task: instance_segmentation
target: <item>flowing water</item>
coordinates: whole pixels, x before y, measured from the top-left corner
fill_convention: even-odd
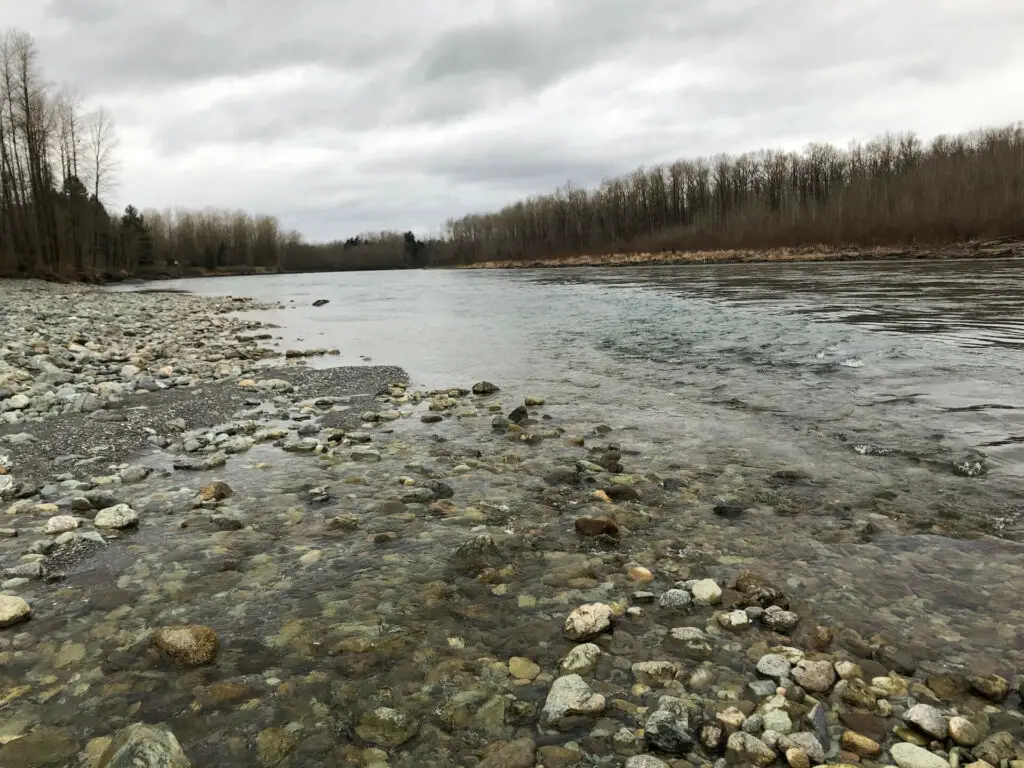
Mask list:
[[[782,586],[809,620],[881,635],[911,651],[922,665],[1011,675],[1024,661],[1024,481],[1024,278],[1016,261],[634,268],[542,271],[428,271],[223,278],[162,283],[158,287],[269,299],[283,307],[253,315],[272,324],[280,348],[337,347],[340,355],[309,359],[312,365],[376,363],[403,366],[415,388],[464,386],[485,378],[503,389],[490,398],[466,398],[457,416],[427,427],[414,415],[376,427],[383,460],[369,465],[258,446],[211,473],[154,475],[133,501],[143,514],[141,530],[77,566],[57,593],[62,609],[28,627],[4,661],[33,686],[54,686],[42,699],[35,687],[17,700],[16,716],[77,734],[107,732],[136,718],[169,723],[201,765],[292,764],[359,764],[357,716],[373,706],[392,706],[419,719],[421,732],[391,757],[394,765],[468,764],[485,744],[532,726],[559,659],[570,646],[558,633],[564,613],[582,601],[630,599],[624,566],[637,561],[654,569],[656,593],[682,579],[709,576],[725,581],[742,569],[754,569]],[[141,652],[151,627],[174,621],[208,623],[222,638],[217,665],[182,674],[152,665]],[[552,470],[600,455],[613,440],[643,503],[611,505],[540,479]],[[554,427],[587,438],[584,448],[553,437],[528,446],[490,428],[490,403],[509,411],[528,394],[546,398],[536,430]],[[177,524],[196,486],[217,477],[237,490],[228,503],[250,523],[242,530]],[[604,650],[632,661],[660,658],[661,639],[674,619],[654,608],[618,628]],[[402,493],[402,475],[441,477],[454,490],[450,511],[379,506]],[[618,545],[576,539],[572,519],[610,509],[630,534]],[[472,569],[450,552],[483,525],[500,543],[498,560]],[[719,699],[742,694],[749,670],[722,645]],[[532,684],[512,683],[502,660],[529,655],[545,670]],[[602,693],[629,700],[629,673],[611,665],[597,672]],[[574,734],[591,754],[609,752],[609,741],[584,730]],[[608,728],[638,725],[627,712],[608,712]],[[735,518],[713,514],[722,499],[747,509]],[[311,503],[308,490],[331,487],[331,501]],[[338,514],[354,516],[358,533],[329,521]]]

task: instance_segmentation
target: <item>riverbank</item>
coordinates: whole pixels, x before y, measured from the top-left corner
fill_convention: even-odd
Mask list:
[[[1024,257],[1024,241],[1011,238],[955,244],[942,246],[851,248],[837,249],[825,246],[768,249],[636,252],[586,255],[516,261],[504,260],[489,261],[457,266],[461,269],[516,269],[637,266],[651,265],[668,266],[703,264],[809,263],[820,262],[896,261],[902,260],[1016,258]]]
[[[1024,662],[1020,546],[985,536],[951,538],[880,497],[871,508],[832,498],[809,467],[748,468],[680,455],[672,445],[652,450],[609,409],[604,423],[581,417],[576,404],[485,384],[424,393],[395,368],[286,369],[262,343],[267,331],[230,313],[251,303],[172,294],[113,294],[50,285],[21,298],[16,321],[0,340],[8,421],[0,441],[6,479],[0,558],[4,572],[0,661],[0,766],[76,765],[111,768],[124,738],[169,758],[186,754],[196,766],[615,766],[688,768],[713,763],[807,766],[826,762],[952,768],[981,759],[994,766],[1022,756],[1017,671]],[[177,738],[135,729],[111,745],[112,735],[139,721],[168,727]],[[150,391],[138,385],[147,375],[168,388]]]

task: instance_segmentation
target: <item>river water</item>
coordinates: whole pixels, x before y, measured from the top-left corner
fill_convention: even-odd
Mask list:
[[[337,347],[339,355],[310,359],[311,365],[394,364],[408,371],[412,387],[468,386],[481,378],[496,382],[505,412],[528,394],[546,398],[537,423],[587,437],[585,448],[553,437],[528,446],[490,428],[489,398],[468,398],[458,415],[426,430],[416,413],[376,428],[383,460],[368,467],[340,456],[324,462],[259,445],[213,473],[195,473],[188,482],[224,479],[238,492],[232,501],[256,523],[242,531],[183,531],[150,512],[128,548],[112,547],[67,583],[112,610],[103,616],[69,590],[67,631],[100,639],[81,652],[57,635],[40,646],[35,675],[50,672],[52,654],[108,653],[128,627],[139,637],[171,617],[215,626],[225,647],[216,667],[187,677],[130,668],[119,671],[141,715],[170,723],[205,764],[250,765],[254,738],[304,740],[288,765],[324,765],[315,748],[351,738],[323,732],[324,723],[381,703],[414,712],[425,728],[393,765],[453,764],[430,755],[479,748],[534,721],[521,713],[543,700],[548,685],[511,686],[488,660],[528,654],[549,674],[570,646],[557,633],[567,609],[592,600],[627,600],[635,587],[623,575],[629,561],[651,566],[659,593],[678,579],[712,577],[727,583],[740,569],[753,569],[786,589],[809,632],[815,622],[880,634],[930,668],[1012,675],[1024,661],[1024,482],[1024,282],[1017,261],[677,267],[518,271],[430,271],[266,276],[173,281],[155,287],[272,299],[282,308],[254,315],[273,324],[280,348]],[[541,480],[552,468],[600,453],[602,441],[616,441],[643,503],[602,506],[581,489],[561,489]],[[656,658],[672,618],[654,607],[618,628],[605,649],[629,662]],[[452,517],[412,504],[400,514],[382,512],[379,503],[401,492],[397,477],[427,469],[454,489]],[[480,526],[505,542],[505,564],[469,576],[453,569],[451,549]],[[573,518],[611,508],[629,535],[611,552],[574,535]],[[742,695],[749,661],[731,656],[715,658],[723,696]],[[151,479],[151,502],[187,498],[178,473]],[[219,698],[226,680],[259,703],[217,704],[217,718],[193,688]],[[90,707],[122,716],[118,687],[88,690]],[[611,666],[597,674],[607,696],[628,696],[629,677]],[[309,504],[305,489],[330,485],[336,497],[323,508]],[[358,516],[359,535],[331,529],[328,517]],[[736,517],[713,513],[720,499],[747,510]],[[58,720],[92,728],[70,709]],[[591,737],[585,749],[608,750],[607,740]]]

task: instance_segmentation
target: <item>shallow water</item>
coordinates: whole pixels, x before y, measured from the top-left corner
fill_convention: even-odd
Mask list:
[[[141,527],[76,566],[61,585],[32,584],[21,593],[34,599],[34,620],[1,636],[5,676],[30,686],[7,708],[13,715],[85,739],[139,719],[170,724],[200,765],[358,765],[362,742],[352,734],[357,716],[373,706],[394,706],[421,721],[421,734],[391,754],[392,765],[453,765],[495,740],[535,729],[536,711],[569,644],[558,632],[566,612],[582,602],[630,600],[624,566],[637,561],[654,570],[656,594],[682,579],[710,576],[726,583],[744,568],[764,574],[789,593],[808,631],[815,622],[877,634],[913,652],[923,668],[1011,674],[1024,662],[1024,545],[1020,443],[1024,351],[1014,331],[1024,307],[1016,262],[976,263],[677,268],[517,272],[424,272],[284,276],[185,281],[167,287],[277,299],[292,307],[259,315],[278,326],[281,347],[338,347],[342,354],[312,364],[373,362],[402,365],[416,385],[462,385],[489,378],[503,389],[489,398],[466,398],[441,425],[425,426],[415,413],[371,430],[383,460],[367,464],[258,446],[211,472],[162,474],[117,490],[141,511]],[[599,641],[610,656],[594,684],[608,697],[643,703],[631,691],[627,663],[659,658],[666,626],[708,624],[710,610],[682,618],[652,607]],[[621,444],[624,470],[641,494],[641,504],[595,502],[587,490],[552,487],[539,478],[553,468],[569,466],[611,441]],[[152,626],[185,621],[210,624],[223,641],[215,666],[184,672],[161,665],[143,650]],[[222,508],[243,516],[247,528],[221,531],[180,526],[195,488],[212,479],[226,480],[237,492]],[[508,410],[529,393],[546,397],[536,428],[563,431],[531,446],[490,428],[489,404]],[[399,477],[440,476],[454,491],[449,515],[414,504],[396,515],[377,506],[406,492]],[[574,517],[610,511],[629,533],[616,545],[576,537]],[[485,529],[499,543],[498,562],[468,569],[452,548]],[[725,649],[715,660],[718,690],[743,692],[750,662]],[[501,666],[512,655],[529,656],[544,669],[534,684],[513,683]],[[963,478],[952,462],[970,454],[986,455],[988,474]],[[735,520],[713,514],[717,499],[739,501],[748,511]],[[584,730],[567,734],[598,756],[610,747]],[[612,725],[643,726],[627,712],[608,711]],[[355,517],[355,531],[331,527],[337,514]],[[330,487],[331,500],[311,503],[307,490]],[[161,468],[167,459],[156,454],[139,460]],[[288,757],[273,762],[275,738]],[[586,448],[564,442],[587,434]],[[655,480],[676,478],[674,491]]]

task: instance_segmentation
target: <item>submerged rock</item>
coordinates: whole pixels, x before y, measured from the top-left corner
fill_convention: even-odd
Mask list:
[[[475,383],[472,387],[472,393],[479,395],[488,395],[500,391],[500,388],[496,385],[486,380]]]
[[[127,504],[122,503],[114,506],[102,509],[96,514],[93,523],[96,527],[100,528],[123,529],[137,525],[139,520],[138,514]]]
[[[27,602],[21,597],[10,595],[0,595],[0,628],[5,628],[16,624],[29,618],[31,613],[31,609]]]
[[[906,742],[901,742],[893,745],[890,749],[890,753],[894,761],[899,768],[949,768],[949,763],[946,759],[923,748]]]
[[[191,768],[192,764],[183,751],[177,739],[171,731],[165,727],[139,723],[135,723],[119,731],[104,751],[96,764],[96,768]]]
[[[160,628],[154,632],[151,642],[167,659],[181,666],[197,666],[212,663],[219,644],[217,636],[213,629],[202,625],[180,625]]]
[[[356,735],[362,740],[388,749],[397,747],[411,739],[419,730],[419,722],[406,713],[387,707],[380,707],[363,714],[359,719],[356,728]]]
[[[605,700],[602,695],[594,693],[584,679],[575,673],[556,679],[550,689],[541,714],[541,723],[547,725],[556,724],[561,718],[577,715],[594,715],[602,713],[605,707]]]

